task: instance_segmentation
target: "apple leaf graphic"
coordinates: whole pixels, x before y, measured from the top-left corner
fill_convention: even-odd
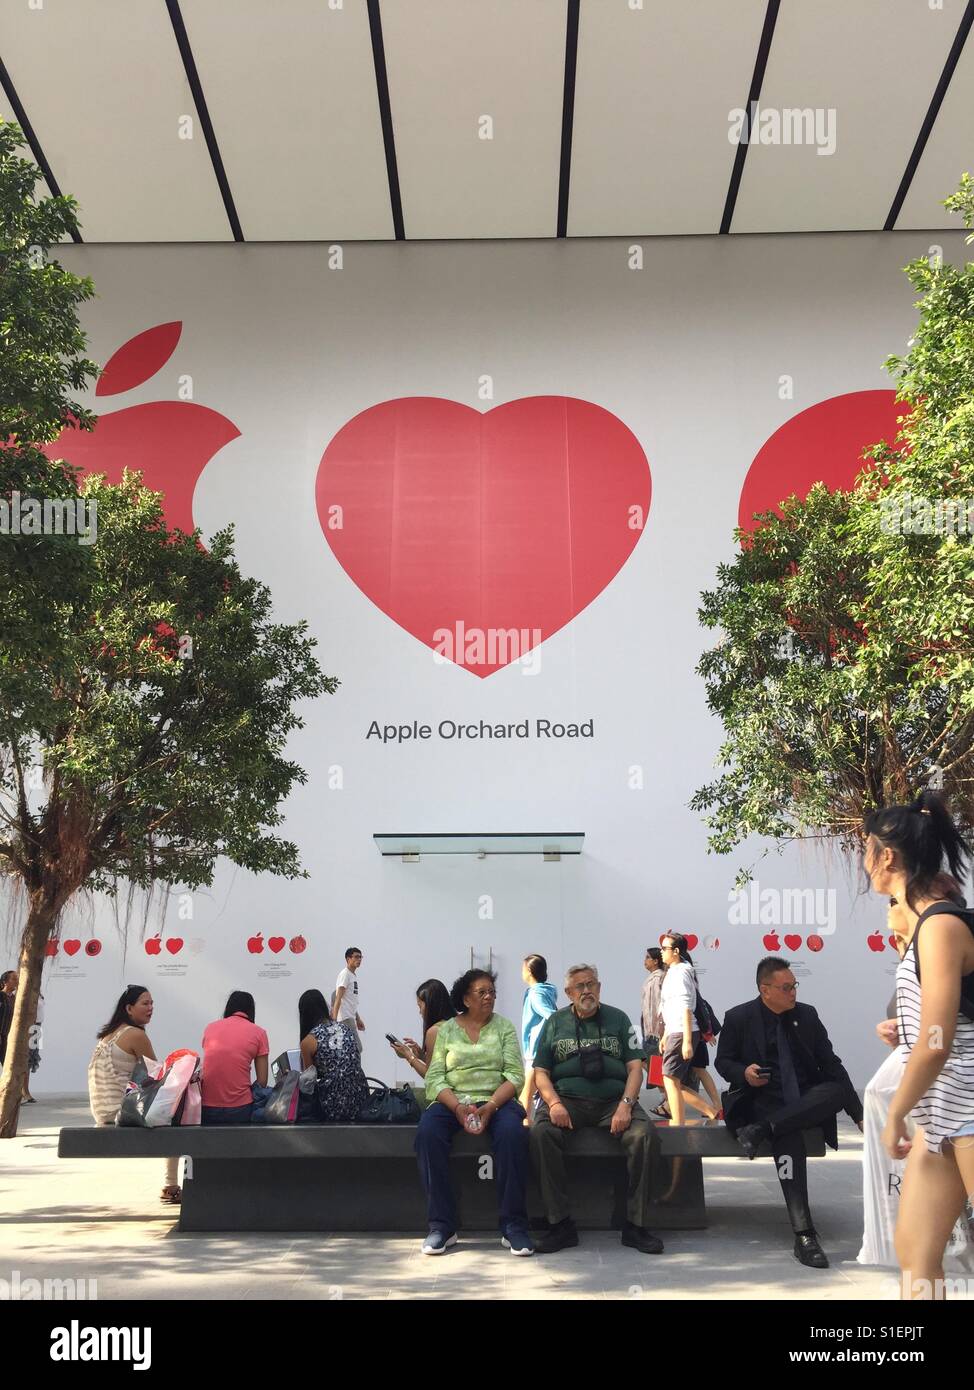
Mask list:
[[[109,359],[98,381],[95,396],[108,396],[130,390],[146,381],[162,367],[174,351],[181,335],[182,321],[175,321],[155,326],[140,333],[123,344]]]

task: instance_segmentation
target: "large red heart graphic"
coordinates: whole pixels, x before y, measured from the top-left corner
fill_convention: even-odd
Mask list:
[[[379,403],[356,416],[333,437],[320,462],[316,493],[319,520],[332,551],[353,582],[380,609],[424,644],[484,679],[564,627],[613,580],[639,540],[650,510],[651,482],[648,460],[635,436],[614,414],[592,403],[568,397],[540,396],[516,400],[482,413],[464,404],[433,397],[407,397]]]

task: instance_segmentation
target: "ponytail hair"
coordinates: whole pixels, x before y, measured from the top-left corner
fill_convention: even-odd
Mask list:
[[[933,888],[938,877],[946,869],[960,885],[967,875],[967,863],[971,858],[971,847],[960,833],[942,797],[927,787],[909,804],[891,806],[868,813],[864,820],[864,831],[898,854],[906,875],[906,902],[912,907],[916,897],[923,896]]]

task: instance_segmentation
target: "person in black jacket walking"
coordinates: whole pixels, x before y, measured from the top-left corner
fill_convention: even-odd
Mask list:
[[[862,1131],[863,1106],[814,1008],[796,1001],[797,983],[787,960],[768,955],[757,966],[758,997],[727,1011],[715,1061],[716,1070],[731,1085],[724,1097],[725,1121],[749,1159],[756,1157],[761,1146],[770,1142],[795,1239],[794,1255],[802,1264],[825,1269],[829,1262],[818,1241],[808,1204],[806,1151],[802,1131],[808,1128],[821,1128],[830,1147],[837,1148],[836,1114],[844,1109]]]

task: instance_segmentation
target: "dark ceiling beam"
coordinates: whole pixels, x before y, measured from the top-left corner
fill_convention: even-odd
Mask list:
[[[556,236],[564,239],[567,234],[576,75],[580,6],[580,0],[568,0],[566,38],[559,182]]]
[[[203,91],[178,0],[166,0],[167,9],[197,112],[234,240],[239,243],[245,241]]]
[[[908,162],[884,224],[884,230],[893,230],[914,177],[964,47],[965,42],[974,22],[974,0],[969,0],[959,26]]]
[[[12,109],[17,123],[22,129],[34,159],[41,171],[52,195],[59,198],[63,195],[25,110],[4,63],[0,58],[0,84]],[[72,239],[80,245],[83,240],[79,230],[75,227],[71,230]]]
[[[761,34],[745,110],[746,116],[737,147],[719,230],[720,235],[729,234],[749,147],[751,114],[757,107],[753,104],[759,101],[781,0],[768,0],[767,8]]]
[[[368,11],[376,85],[385,155],[394,233],[396,241],[405,240],[405,236],[401,196],[385,56],[379,0],[368,0]]]

